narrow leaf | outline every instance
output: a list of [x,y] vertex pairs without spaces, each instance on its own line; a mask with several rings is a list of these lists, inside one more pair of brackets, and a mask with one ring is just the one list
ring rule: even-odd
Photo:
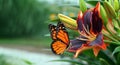
[[98,56],[98,58],[102,58],[106,60],[108,60],[106,61],[110,63],[108,64],[115,65],[115,63],[114,59],[110,57],[110,55],[102,51],[101,50]]
[[86,4],[84,0],[79,0],[80,8],[81,11],[84,12],[88,9],[87,8]]
[[99,59],[101,64],[102,65],[110,65],[105,59],[101,58]]
[[118,53],[117,56],[117,64],[120,65],[120,61],[119,63],[120,59],[120,53]]
[[90,6],[95,7],[98,2],[102,3],[101,2],[103,1],[97,0],[87,0],[86,3],[88,8],[90,8]]
[[112,54],[113,55],[118,52],[120,52],[120,46],[119,46],[117,47],[116,47]]

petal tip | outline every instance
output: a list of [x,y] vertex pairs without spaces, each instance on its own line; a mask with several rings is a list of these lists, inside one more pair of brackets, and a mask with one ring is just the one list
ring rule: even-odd
[[96,8],[100,8],[100,3],[99,1],[96,5]]
[[82,11],[80,11],[78,15],[78,19],[82,19],[83,15]]

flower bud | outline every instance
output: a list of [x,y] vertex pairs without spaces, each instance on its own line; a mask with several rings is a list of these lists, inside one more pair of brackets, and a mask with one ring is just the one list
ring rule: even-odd
[[113,6],[114,5],[113,0],[108,0],[109,3]]
[[113,19],[112,22],[114,27],[118,29],[120,29],[118,22],[119,21],[117,21]]
[[119,1],[119,10],[120,8],[120,0]]
[[118,0],[114,0],[114,7],[115,11],[118,11],[119,9],[119,4]]
[[76,20],[73,19],[69,17],[62,14],[58,14],[58,16],[61,21],[65,26],[66,27],[70,28],[71,29],[76,30],[77,29],[77,25]]
[[105,1],[104,3],[103,1],[103,4],[105,8],[107,14],[109,18],[116,18],[117,15],[116,14],[115,10],[109,2]]
[[117,33],[115,29],[114,31],[114,26],[111,19],[109,19],[109,21],[106,26],[106,27],[110,32],[114,34]]
[[105,26],[107,25],[108,20],[106,12],[103,6],[101,4],[100,9],[100,11],[101,17],[103,21]]

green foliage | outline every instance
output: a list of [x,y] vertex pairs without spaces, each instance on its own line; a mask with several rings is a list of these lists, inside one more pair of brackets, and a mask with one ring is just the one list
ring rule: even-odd
[[120,59],[120,51],[117,55],[117,59],[116,57],[117,61],[117,64],[120,65],[120,61],[119,63]]
[[86,7],[90,8],[93,7],[99,2],[97,1],[101,2],[104,0],[86,0],[86,4],[90,5]]
[[116,53],[120,52],[120,46],[119,46],[117,47],[116,47],[112,54],[113,55]]
[[107,61],[102,58],[100,58],[100,61],[101,65],[110,65]]
[[85,4],[84,0],[79,0],[80,4],[80,9],[83,13],[84,12],[87,10],[86,2]]

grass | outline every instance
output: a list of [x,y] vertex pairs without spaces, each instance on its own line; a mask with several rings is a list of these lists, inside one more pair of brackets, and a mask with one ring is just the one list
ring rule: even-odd
[[0,39],[0,44],[3,44],[8,45],[6,44],[11,45],[27,45],[36,46],[49,47],[51,43],[51,39],[48,37],[43,37],[41,38],[15,38],[9,39],[11,38],[7,39],[9,38],[5,39]]

